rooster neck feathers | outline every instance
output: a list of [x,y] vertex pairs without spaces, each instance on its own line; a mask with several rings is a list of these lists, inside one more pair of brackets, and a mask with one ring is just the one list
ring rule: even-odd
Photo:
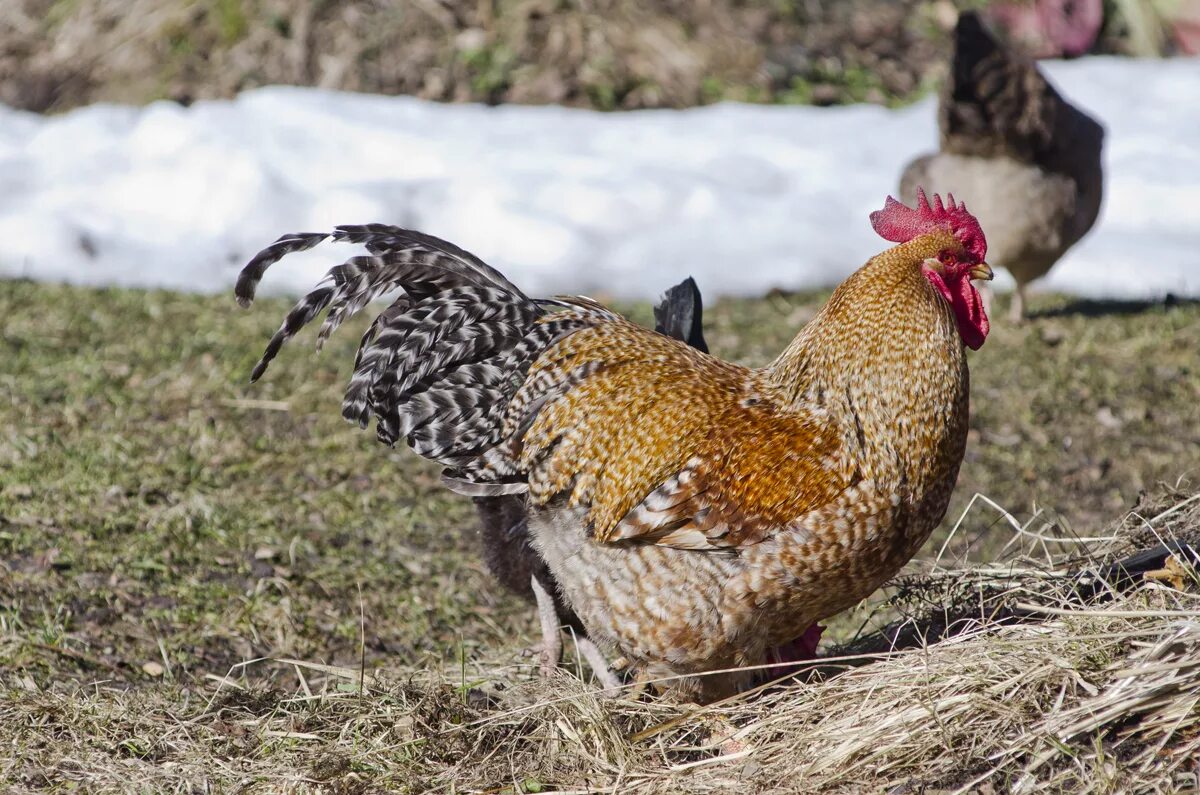
[[871,219],[883,237],[904,242],[876,256],[839,286],[827,303],[764,374],[795,411],[824,411],[842,430],[842,444],[849,456],[841,465],[880,482],[927,479],[920,471],[887,470],[888,464],[922,457],[914,451],[936,449],[940,443],[937,429],[956,429],[965,422],[967,366],[956,308],[934,288],[922,265],[948,247],[962,246],[964,253],[974,251],[981,259],[987,245],[978,224],[963,206],[935,197],[931,204],[922,193],[916,210],[891,200]]
[[850,473],[888,483],[906,479],[925,480],[919,472],[886,471],[882,465],[913,458],[912,452],[938,447],[934,438],[939,431],[958,426],[957,414],[965,409],[966,356],[951,308],[921,273],[913,254],[931,241],[919,241],[895,247],[877,256],[845,282],[780,357],[766,371],[767,378],[783,393],[794,411],[820,411],[842,430],[842,449],[848,453],[841,466]]

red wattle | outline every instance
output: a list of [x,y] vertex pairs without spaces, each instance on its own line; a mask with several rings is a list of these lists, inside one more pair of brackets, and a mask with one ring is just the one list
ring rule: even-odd
[[951,305],[957,319],[960,332],[965,344],[973,350],[978,350],[984,342],[990,328],[981,295],[969,278],[960,278],[951,301]]
[[973,350],[979,350],[991,328],[983,305],[982,297],[969,278],[963,277],[955,280],[953,287],[947,284],[942,275],[926,267],[923,273],[950,305],[956,320],[958,329],[965,344]]

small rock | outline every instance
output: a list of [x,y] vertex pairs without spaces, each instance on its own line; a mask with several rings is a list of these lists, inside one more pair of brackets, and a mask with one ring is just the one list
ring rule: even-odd
[[1015,447],[1021,444],[1023,437],[1010,426],[1002,426],[992,432],[984,432],[983,437],[987,444],[1007,448]]
[[1124,421],[1117,417],[1109,407],[1103,406],[1096,412],[1095,417],[1096,421],[1103,427],[1114,430],[1119,429],[1124,426]]
[[477,51],[482,49],[487,42],[487,34],[483,29],[477,28],[467,28],[458,33],[455,39],[455,48],[461,52]]
[[18,483],[9,486],[4,490],[9,496],[15,499],[30,499],[33,495],[33,488],[27,484]]
[[497,709],[500,705],[498,701],[486,692],[477,688],[469,688],[466,695],[468,705],[477,709],[485,710],[490,709]]
[[1066,337],[1066,333],[1062,328],[1057,326],[1044,325],[1039,328],[1039,337],[1044,344],[1050,347],[1054,347],[1060,344]]
[[161,677],[165,672],[163,665],[157,662],[150,661],[143,664],[141,667],[144,673],[153,677]]
[[1160,381],[1171,382],[1180,378],[1182,374],[1179,368],[1171,366],[1156,366],[1153,371],[1155,378]]
[[825,83],[821,83],[814,86],[812,90],[811,100],[813,105],[820,106],[826,106],[831,105],[837,102],[839,98],[839,91],[835,86]]

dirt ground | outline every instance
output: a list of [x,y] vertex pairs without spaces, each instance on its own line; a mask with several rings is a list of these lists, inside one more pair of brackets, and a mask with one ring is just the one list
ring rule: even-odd
[[[404,450],[388,450],[340,419],[338,408],[357,330],[344,328],[318,358],[302,339],[286,351],[264,382],[250,387],[245,377],[287,305],[267,299],[245,313],[229,297],[39,285],[11,280],[0,289],[0,384],[0,664],[6,700],[56,694],[61,703],[86,712],[87,692],[117,691],[123,710],[179,708],[211,696],[212,682],[247,670],[256,688],[295,687],[296,670],[265,658],[287,658],[377,672],[456,671],[489,659],[514,670],[530,670],[522,650],[537,639],[530,609],[493,587],[478,558],[471,505],[439,488],[435,470]],[[1016,329],[998,321],[985,347],[972,357],[972,427],[968,451],[950,514],[922,555],[931,556],[957,524],[947,559],[967,552],[985,559],[1013,538],[998,508],[972,497],[978,493],[1044,534],[1094,536],[1152,492],[1188,493],[1200,478],[1200,376],[1193,347],[1200,334],[1200,304],[1095,304],[1042,295],[1033,322]],[[721,300],[706,313],[706,333],[715,353],[751,364],[765,363],[812,314],[823,296],[774,294],[759,300]],[[64,751],[47,731],[8,774],[30,788],[63,781]],[[107,745],[119,760],[167,752],[147,736]],[[833,623],[828,640],[849,640],[864,618],[860,612]],[[648,306],[634,306],[634,318],[649,321]]]
[[[859,101],[899,104],[922,94],[939,81],[957,8],[987,5],[979,0],[755,0],[345,0],[6,0],[0,13],[0,102],[35,111],[59,111],[95,101],[142,103],[162,98],[184,102],[232,95],[240,90],[266,84],[296,84],[388,94],[411,94],[435,100],[563,104],[604,109],[690,106],[721,100],[828,104]],[[1120,11],[1139,4],[1107,3],[1106,26],[1094,51],[1121,52],[1128,32]]]
[[771,2],[767,3],[606,0],[435,0],[323,2],[288,0],[15,0],[0,18],[0,101],[35,110],[59,110],[99,99],[139,103],[162,97],[182,101],[231,95],[242,89],[269,83],[297,84],[457,101],[556,103],[601,108],[684,107],[727,98],[831,103],[867,99],[879,102],[907,97],[920,89],[933,70],[948,11],[928,2],[863,0],[852,3]]

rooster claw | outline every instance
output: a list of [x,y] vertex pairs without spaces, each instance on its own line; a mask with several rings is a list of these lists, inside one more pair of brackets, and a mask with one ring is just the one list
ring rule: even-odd
[[743,740],[738,737],[739,730],[725,718],[716,716],[705,718],[704,723],[708,724],[709,732],[706,744],[716,746],[722,756],[729,756],[746,752],[750,746]]
[[1171,555],[1165,560],[1163,568],[1145,573],[1143,578],[1166,583],[1176,590],[1181,591],[1187,590],[1187,583],[1197,575],[1192,570],[1180,561],[1176,555]]

